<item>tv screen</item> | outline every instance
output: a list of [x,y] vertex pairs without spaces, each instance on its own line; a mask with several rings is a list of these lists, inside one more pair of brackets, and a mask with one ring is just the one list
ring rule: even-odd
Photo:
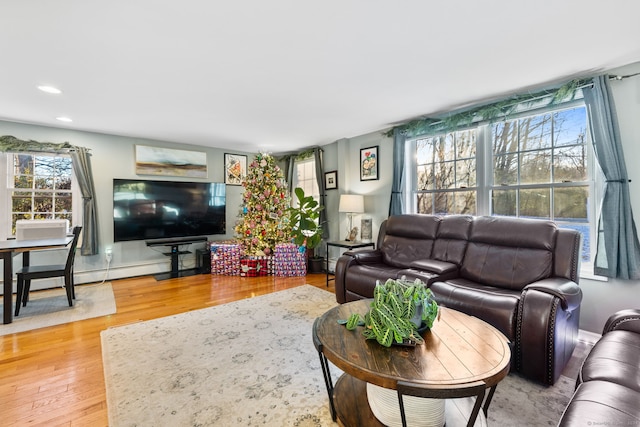
[[114,232],[114,242],[138,240],[159,239],[226,234],[226,201],[225,197],[226,185],[221,183],[158,181],[134,179],[113,179]]

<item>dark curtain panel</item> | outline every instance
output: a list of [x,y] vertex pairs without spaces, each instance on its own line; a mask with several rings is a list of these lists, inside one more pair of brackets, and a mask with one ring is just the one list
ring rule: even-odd
[[[319,224],[327,224],[326,199],[324,179],[324,169],[322,157],[323,150],[317,146],[313,151],[315,163],[315,171],[320,195],[319,198],[320,211]],[[329,238],[329,231],[328,226],[322,225],[322,238],[325,240]]]
[[99,249],[98,227],[97,216],[97,209],[95,197],[95,191],[89,153],[87,149],[83,147],[76,147],[69,152],[74,166],[74,170],[83,198],[83,236],[81,250],[81,255],[85,256],[99,254]]
[[289,155],[285,160],[285,178],[287,182],[287,192],[291,197],[293,190],[293,177],[294,169],[295,155]]
[[605,192],[598,221],[597,250],[594,265],[595,274],[613,278],[630,279],[640,279],[640,248],[630,202],[629,184],[615,108],[610,91],[608,76],[599,76],[593,79],[593,87],[583,88],[584,97],[589,117],[590,128],[597,160],[606,178]]
[[405,148],[406,138],[400,129],[395,129],[394,132],[393,165],[393,177],[390,202],[389,211],[389,216],[394,215],[399,215],[405,213],[404,200],[405,196],[404,191],[405,169]]

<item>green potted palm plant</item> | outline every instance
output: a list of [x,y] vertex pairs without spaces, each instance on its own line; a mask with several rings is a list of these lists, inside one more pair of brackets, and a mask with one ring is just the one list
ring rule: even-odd
[[366,339],[374,339],[379,343],[387,347],[393,344],[400,345],[409,345],[422,344],[424,340],[420,334],[421,331],[431,328],[438,314],[438,306],[431,291],[419,278],[412,282],[404,278],[398,279],[388,279],[383,285],[378,281],[374,290],[374,296],[370,306],[370,310],[363,316],[358,313],[353,313],[347,321],[342,321],[350,331],[360,326],[364,326],[363,334]]
[[289,219],[291,226],[291,233],[293,242],[299,246],[305,246],[308,263],[308,272],[315,273],[322,271],[323,258],[315,256],[315,248],[322,242],[322,227],[320,223],[320,212],[323,207],[311,196],[307,196],[302,188],[298,187],[294,191],[297,201],[297,206],[288,209]]

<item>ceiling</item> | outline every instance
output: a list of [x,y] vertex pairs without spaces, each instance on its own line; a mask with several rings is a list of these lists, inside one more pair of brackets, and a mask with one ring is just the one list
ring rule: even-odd
[[[454,109],[567,79],[597,73],[640,60],[640,35],[636,0],[540,0],[532,1],[494,0],[405,1],[359,0],[240,0],[236,1],[166,0],[99,1],[95,0],[34,0],[26,1],[3,1],[0,17],[3,33],[0,39],[0,119],[132,137],[223,148],[237,151],[282,153],[373,132],[415,117]],[[38,85],[52,85],[63,91],[56,96],[37,90]],[[57,122],[58,115],[72,118],[72,123]]]

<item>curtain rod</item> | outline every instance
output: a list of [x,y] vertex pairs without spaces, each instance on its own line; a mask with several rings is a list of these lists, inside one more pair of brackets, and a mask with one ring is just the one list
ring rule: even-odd
[[627,75],[609,75],[609,80],[617,80],[617,81],[632,77],[639,75],[640,75],[640,72],[636,72],[638,73],[635,73]]

